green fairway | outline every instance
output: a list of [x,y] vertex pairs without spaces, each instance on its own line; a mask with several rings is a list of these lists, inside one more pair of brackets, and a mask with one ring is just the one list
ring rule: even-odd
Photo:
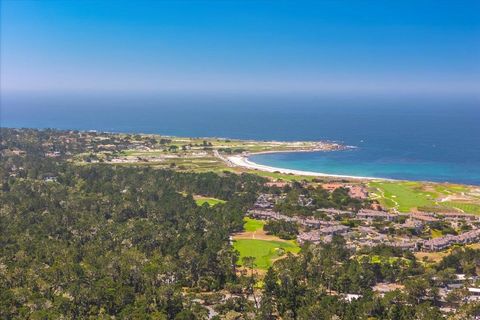
[[200,198],[195,199],[195,201],[198,206],[202,206],[204,203],[208,203],[210,206],[214,206],[220,203],[225,203],[225,201],[220,199],[214,198],[202,197],[198,197]]
[[[370,182],[369,186],[373,198],[379,200],[382,205],[387,208],[394,208],[401,212],[408,212],[415,208],[424,211],[441,212],[458,211],[460,210],[467,213],[480,214],[480,206],[478,197],[468,187],[459,185],[441,184],[436,185],[419,182],[396,181],[392,182],[381,181],[383,182]],[[443,201],[441,200],[449,197],[467,197],[472,203],[456,201]]]
[[431,206],[435,204],[435,193],[424,191],[421,184],[416,182],[371,182],[368,186],[377,189],[373,191],[382,198],[379,199],[384,206],[392,208],[393,207],[402,212],[407,212],[414,208],[422,206]]
[[253,232],[258,230],[262,230],[264,225],[265,225],[265,222],[261,220],[258,220],[247,217],[245,217],[244,220],[245,224],[244,225],[244,230],[248,232]]
[[297,253],[300,251],[300,247],[293,242],[259,240],[253,239],[240,239],[234,241],[233,246],[240,254],[239,264],[242,265],[242,258],[245,257],[250,256],[255,258],[256,267],[260,269],[268,269],[271,265],[274,259],[281,257],[288,252]]
[[458,202],[444,202],[441,204],[446,205],[450,206],[448,207],[453,207],[461,210],[466,213],[470,213],[480,215],[480,205],[478,204],[474,204]]

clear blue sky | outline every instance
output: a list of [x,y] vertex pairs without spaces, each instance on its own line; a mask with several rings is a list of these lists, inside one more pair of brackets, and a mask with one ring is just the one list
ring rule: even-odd
[[337,92],[438,93],[471,94],[480,91],[480,0],[426,1],[363,1],[142,1],[60,1],[1,0],[1,83],[3,91],[123,91],[141,92],[180,91],[233,92]]

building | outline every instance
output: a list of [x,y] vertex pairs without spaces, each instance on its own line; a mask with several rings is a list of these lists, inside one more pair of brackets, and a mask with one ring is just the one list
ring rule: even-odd
[[451,235],[447,235],[443,237],[438,238],[424,241],[423,245],[423,249],[429,251],[436,251],[445,249],[454,244],[466,244],[476,242],[480,240],[480,229],[476,229],[461,234],[456,236]]
[[346,226],[340,225],[332,225],[334,226],[323,227],[318,230],[321,235],[339,235],[347,233],[349,230],[350,229]]
[[278,220],[281,218],[281,214],[272,210],[267,210],[269,209],[263,210],[258,209],[254,209],[249,211],[248,212],[248,213],[251,217],[263,220]]
[[331,226],[325,227],[311,231],[307,232],[300,233],[297,237],[298,243],[302,244],[306,242],[317,244],[321,242],[327,242],[331,241],[331,237],[334,235],[344,234],[349,231],[348,227],[340,225]]
[[412,219],[408,219],[402,224],[396,225],[396,228],[399,229],[412,229],[416,231],[414,232],[419,232],[423,229],[424,225],[425,224],[421,221]]
[[275,182],[271,181],[270,182],[266,182],[265,185],[266,186],[270,187],[274,187],[283,188],[289,185],[289,183],[288,182],[276,181]]
[[469,300],[472,301],[479,301],[480,299],[480,288],[470,287],[468,288],[469,296]]
[[325,183],[321,185],[322,188],[330,192],[332,192],[337,189],[343,187],[344,185],[340,183]]
[[439,214],[445,218],[445,219],[456,220],[478,220],[479,218],[473,214],[464,213],[456,212],[450,212],[448,213],[441,213]]
[[360,200],[368,199],[368,193],[367,189],[363,186],[359,185],[355,185],[353,186],[349,186],[349,196],[353,198],[362,199]]
[[299,244],[303,244],[307,242],[311,243],[316,244],[320,243],[321,239],[320,232],[319,234],[318,230],[312,230],[314,231],[300,233],[297,237],[297,241]]
[[272,208],[274,204],[273,205],[273,200],[271,195],[266,194],[262,194],[260,195],[259,195],[255,203],[254,202],[254,207],[257,208],[265,209]]
[[454,236],[450,235],[446,235],[448,236],[440,237],[435,239],[431,239],[423,242],[423,249],[429,251],[436,251],[443,250],[447,248],[454,243],[455,243]]
[[427,214],[421,213],[423,214],[417,213],[411,213],[410,216],[411,219],[414,219],[422,222],[429,223],[439,221],[439,219],[434,217],[435,216]]
[[397,241],[387,244],[393,247],[398,248],[404,250],[414,251],[418,249],[418,243],[413,241],[407,241],[403,240],[401,241]]
[[389,212],[370,210],[366,209],[362,209],[356,215],[358,219],[367,220],[373,220],[378,219],[382,220],[393,221],[397,216],[398,215],[387,213]]

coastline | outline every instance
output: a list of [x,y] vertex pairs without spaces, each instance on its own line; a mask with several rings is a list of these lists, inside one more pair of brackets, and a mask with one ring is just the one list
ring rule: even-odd
[[[394,179],[360,176],[342,175],[336,174],[332,174],[317,172],[282,168],[263,165],[250,161],[247,157],[253,154],[263,154],[267,152],[260,152],[258,153],[253,153],[249,154],[239,155],[230,156],[226,157],[227,161],[234,166],[254,170],[269,172],[277,172],[285,174],[289,174],[306,176],[323,177],[343,178],[347,179],[358,180],[379,180],[394,181]],[[270,151],[266,153],[276,153],[280,151]],[[298,151],[292,151],[295,152],[300,152]]]

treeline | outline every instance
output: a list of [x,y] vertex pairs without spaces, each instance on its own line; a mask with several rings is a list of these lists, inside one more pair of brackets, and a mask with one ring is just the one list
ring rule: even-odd
[[269,220],[263,227],[267,234],[275,235],[282,239],[289,240],[296,239],[299,232],[297,223],[281,220]]
[[272,188],[273,191],[282,192],[280,191],[286,192],[286,196],[283,200],[276,204],[276,210],[287,215],[301,215],[308,216],[315,215],[314,210],[324,208],[332,208],[342,210],[350,210],[357,211],[361,208],[369,206],[371,200],[363,200],[352,198],[349,194],[349,190],[345,188],[338,188],[331,192],[319,187],[305,186],[299,182],[295,182],[290,186],[288,186],[282,189],[284,190]]

